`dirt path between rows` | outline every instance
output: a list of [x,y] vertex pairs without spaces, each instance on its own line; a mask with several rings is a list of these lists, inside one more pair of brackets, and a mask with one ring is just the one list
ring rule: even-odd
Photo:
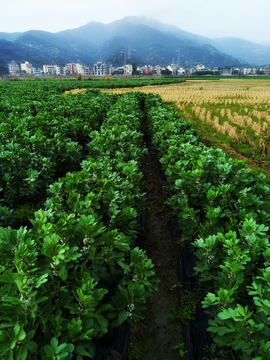
[[171,288],[179,282],[176,256],[181,247],[181,239],[175,239],[173,235],[171,222],[169,218],[169,211],[168,207],[164,205],[165,197],[162,190],[162,178],[160,171],[159,163],[155,156],[151,147],[150,138],[147,132],[146,124],[144,124],[142,129],[144,133],[144,143],[148,150],[143,169],[145,176],[147,196],[147,207],[146,228],[144,232],[144,249],[147,255],[155,265],[156,276],[160,279],[159,287],[153,298],[146,303],[147,309],[144,313],[145,319],[137,324],[135,329],[131,329],[131,334],[127,359],[130,360],[180,360],[179,350],[172,350],[173,346],[184,342],[183,329],[183,325],[175,320],[171,322],[168,321],[169,311],[170,308],[179,306],[180,296],[180,292],[179,288]]

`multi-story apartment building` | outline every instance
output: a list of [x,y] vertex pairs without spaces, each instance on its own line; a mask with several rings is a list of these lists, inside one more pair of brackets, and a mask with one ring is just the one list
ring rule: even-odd
[[9,76],[10,75],[19,75],[20,73],[20,68],[18,64],[14,61],[12,60],[8,65]]
[[179,67],[177,71],[177,75],[186,75],[187,73],[186,69],[185,69],[181,67]]
[[67,72],[67,67],[63,64],[60,64],[56,65],[56,75],[63,76],[65,76]]
[[251,73],[252,69],[250,68],[244,68],[243,71],[244,76],[245,75],[249,75]]
[[107,74],[106,71],[107,71],[106,67],[106,63],[101,61],[100,59],[99,61],[97,61],[94,65],[94,75],[99,76],[103,76]]
[[32,75],[38,76],[36,75],[40,76],[44,73],[43,72],[41,68],[36,68],[32,67],[31,70]]
[[106,64],[106,74],[108,75],[112,75],[113,71],[114,73],[114,69],[112,65],[112,64]]
[[120,75],[124,74],[124,66],[120,66],[115,69],[115,73]]
[[67,73],[70,74],[75,74],[79,73],[78,68],[77,70],[77,65],[81,65],[79,64],[73,63],[69,63],[66,65],[67,69]]
[[205,66],[201,64],[196,66],[196,71],[204,71],[205,70]]
[[80,67],[80,71],[79,73],[84,76],[86,76],[93,75],[93,71],[87,66],[82,66]]
[[223,69],[223,70],[221,75],[226,76],[231,76],[233,73],[233,69],[234,71],[233,67],[227,66],[226,65]]
[[25,63],[21,63],[21,71],[25,71],[27,74],[31,74],[32,70],[32,64],[30,64],[30,63],[26,61]]
[[75,65],[75,70],[77,74],[81,74],[80,73],[82,66],[82,65],[78,63],[76,64]]
[[265,66],[264,73],[264,74],[269,75],[270,75],[270,65],[266,67]]
[[149,66],[145,65],[142,69],[142,73],[145,75],[148,75],[152,73],[152,66],[148,65]]
[[155,65],[153,69],[153,73],[159,75],[161,74],[161,67],[159,65]]
[[178,70],[179,66],[176,64],[169,64],[171,65],[167,66],[167,69],[171,71],[173,75],[177,75]]
[[124,74],[128,76],[131,76],[133,71],[133,66],[131,64],[128,64],[124,65]]
[[43,65],[43,73],[46,74],[56,74],[56,65]]

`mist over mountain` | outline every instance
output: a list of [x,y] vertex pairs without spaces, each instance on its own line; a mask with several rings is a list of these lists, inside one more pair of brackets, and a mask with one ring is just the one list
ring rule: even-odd
[[133,16],[121,19],[108,24],[104,24],[93,21],[75,29],[70,29],[54,33],[43,31],[33,30],[22,33],[6,33],[0,32],[0,64],[5,66],[11,60],[18,62],[30,61],[35,67],[44,64],[56,63],[79,62],[91,66],[99,59],[119,66],[125,62],[134,62],[138,65],[150,64],[154,65],[158,64],[165,66],[177,60],[182,66],[193,66],[201,63],[207,66],[221,66],[240,65],[244,63],[249,63],[255,65],[266,65],[270,63],[270,47],[240,39],[230,38],[211,39],[182,30],[175,26],[163,23],[157,20],[144,17]]
[[215,47],[222,52],[224,52],[237,58],[243,63],[246,63],[260,65],[266,65],[270,63],[270,47],[244,40],[230,37],[225,37],[223,38],[214,39],[215,43]]

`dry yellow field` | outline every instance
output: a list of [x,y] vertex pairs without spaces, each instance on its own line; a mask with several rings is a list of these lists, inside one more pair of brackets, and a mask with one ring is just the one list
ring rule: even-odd
[[[184,83],[158,86],[149,86],[133,88],[125,88],[109,90],[102,90],[102,92],[119,93],[119,94],[131,91],[140,91],[146,93],[150,93],[159,94],[163,100],[176,106],[185,119],[190,120],[195,128],[201,131],[201,140],[210,146],[222,148],[226,152],[235,158],[244,159],[255,167],[262,167],[270,177],[270,136],[270,76],[269,80],[261,79],[225,79],[215,80],[188,80]],[[82,89],[80,90],[73,90],[74,93],[86,91]]]
[[193,104],[198,105],[207,102],[214,104],[222,103],[226,101],[229,103],[237,102],[241,104],[251,104],[260,105],[265,102],[270,107],[270,77],[269,80],[252,80],[246,79],[242,80],[234,79],[208,80],[188,80],[182,84],[176,84],[157,86],[138,87],[133,89],[126,88],[111,90],[101,90],[109,92],[120,93],[131,91],[141,91],[147,93],[155,93],[160,95],[166,101],[175,101],[180,104]]
[[188,80],[182,84],[174,84],[170,85],[138,87],[133,89],[127,88],[111,90],[101,90],[106,92],[121,93],[129,91],[140,91],[146,93],[152,93],[159,94],[164,101],[175,104],[184,117],[192,122],[195,128],[201,131],[203,141],[211,146],[220,147],[229,154],[235,153],[237,158],[244,158],[249,161],[255,163],[255,166],[262,167],[268,172],[270,169],[269,163],[270,159],[270,150],[270,141],[269,137],[270,123],[270,77],[269,80],[251,79],[232,79],[210,80]]

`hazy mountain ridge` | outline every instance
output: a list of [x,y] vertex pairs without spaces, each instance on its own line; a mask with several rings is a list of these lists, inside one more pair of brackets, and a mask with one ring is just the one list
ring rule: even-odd
[[145,17],[127,17],[108,24],[104,24],[92,21],[81,27],[62,31],[57,33],[35,30],[28,31],[23,33],[0,33],[0,40],[5,38],[6,42],[1,41],[0,63],[5,65],[12,60],[19,62],[28,61],[40,66],[45,63],[57,63],[80,62],[90,66],[99,59],[118,65],[128,62],[135,62],[139,65],[150,64],[168,65],[174,58],[176,63],[179,53],[181,65],[192,66],[201,63],[208,66],[240,65],[243,61],[243,48],[248,56],[244,60],[259,65],[265,65],[270,63],[270,47],[249,42],[245,40],[231,38],[211,39],[184,31],[175,26],[166,24],[156,20]]
[[214,39],[215,43],[215,47],[219,50],[227,53],[239,59],[243,62],[247,62],[251,64],[254,63],[260,65],[265,65],[270,63],[270,47],[255,43],[249,41],[236,38],[228,37]]

